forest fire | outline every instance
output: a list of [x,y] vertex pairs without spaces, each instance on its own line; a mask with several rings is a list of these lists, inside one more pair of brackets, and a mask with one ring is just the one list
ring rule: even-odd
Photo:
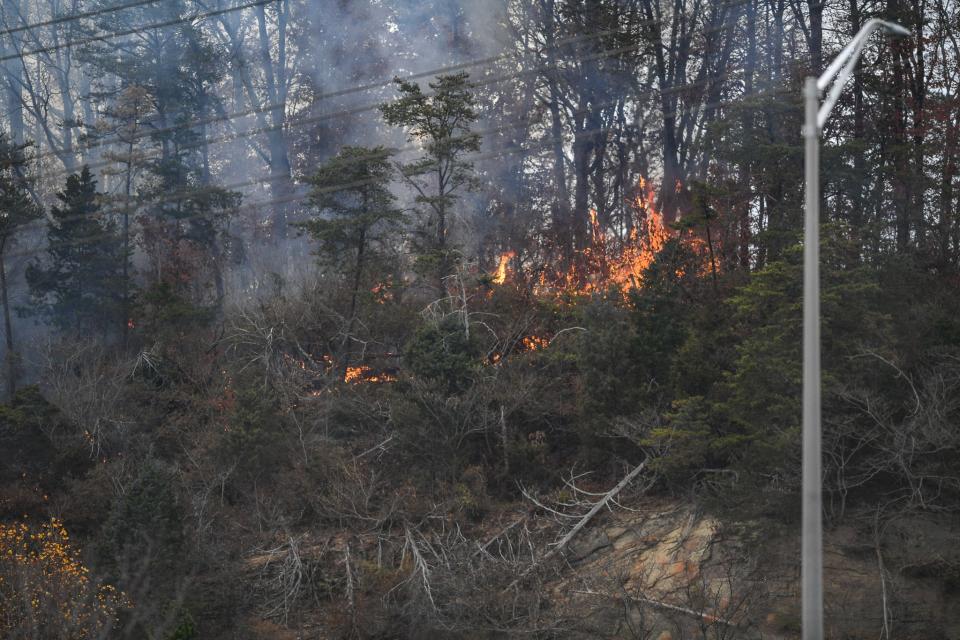
[[[414,2],[378,0],[0,0],[4,84],[0,124],[0,640],[382,638],[796,638],[813,635],[852,639],[960,637],[960,254],[960,2],[741,3],[532,0]],[[811,237],[821,236],[820,278],[810,278]],[[825,554],[798,555],[817,527]],[[829,527],[801,526],[801,503]],[[822,436],[812,458],[802,431]],[[817,118],[800,135],[801,111]]]
[[385,372],[377,372],[368,366],[357,366],[353,367],[347,366],[343,382],[354,384],[367,383],[386,383],[396,381],[396,376]]
[[504,283],[507,279],[508,273],[510,268],[509,263],[517,254],[513,251],[506,251],[500,257],[498,267],[493,279],[493,283],[500,285]]
[[393,299],[393,295],[391,289],[392,284],[388,282],[382,282],[377,284],[370,290],[374,297],[374,301],[378,304],[385,304]]
[[[653,185],[641,177],[637,187],[638,194],[632,204],[634,216],[625,239],[618,241],[605,230],[596,210],[590,209],[590,245],[578,251],[571,267],[564,268],[547,265],[542,269],[534,289],[538,295],[554,295],[564,293],[598,293],[614,288],[625,294],[631,289],[640,286],[644,272],[674,234],[665,226],[662,213],[656,208],[656,197]],[[503,285],[513,274],[510,264],[516,254],[512,250],[502,253],[492,282]]]
[[[341,370],[343,374],[343,382],[350,384],[377,383],[385,383],[397,381],[396,375],[365,365],[349,366]],[[321,367],[312,366],[305,361],[285,354],[284,358],[289,365],[304,372],[316,374],[316,378],[330,375],[336,367],[336,361],[330,354],[324,354],[315,364]],[[314,390],[306,394],[312,397],[322,396],[322,390]]]
[[502,362],[505,354],[511,353],[520,353],[541,351],[546,349],[550,346],[552,339],[545,336],[535,335],[528,335],[519,339],[519,341],[513,342],[505,352],[495,351],[489,355],[486,364],[496,366]]
[[536,351],[545,349],[549,346],[551,341],[549,338],[533,335],[531,336],[527,336],[522,339],[522,344],[525,351]]

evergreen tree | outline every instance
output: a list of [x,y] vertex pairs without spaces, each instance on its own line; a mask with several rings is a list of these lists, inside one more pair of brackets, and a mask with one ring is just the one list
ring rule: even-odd
[[4,132],[0,132],[0,298],[3,304],[6,354],[6,380],[8,396],[12,399],[16,390],[16,355],[11,323],[6,270],[6,262],[7,252],[16,234],[22,226],[41,215],[41,211],[30,195],[28,182],[25,176],[27,162],[24,151],[27,145],[13,143]]
[[418,84],[399,79],[395,80],[401,95],[395,102],[381,105],[380,109],[388,124],[406,128],[412,141],[422,145],[425,153],[418,159],[401,165],[402,175],[417,192],[417,202],[426,206],[428,214],[423,229],[419,260],[421,272],[432,271],[436,276],[438,290],[443,291],[443,278],[449,275],[452,268],[452,249],[449,240],[453,206],[463,191],[475,188],[474,164],[464,159],[467,154],[480,150],[480,135],[471,132],[471,125],[477,120],[476,99],[466,73],[440,76],[429,86],[434,93],[426,95]]
[[104,337],[123,328],[124,268],[127,258],[117,224],[103,215],[96,190],[97,182],[85,166],[80,173],[68,177],[64,191],[57,194],[59,205],[51,207],[51,219],[47,229],[48,248],[45,259],[36,259],[28,268],[26,274],[36,312],[49,317],[60,329],[81,335],[101,333]]
[[[134,25],[152,25],[122,38],[90,44],[84,50],[85,59],[109,81],[101,88],[115,102],[107,111],[118,128],[119,156],[113,156],[123,169],[126,214],[129,218],[133,179],[139,176],[136,192],[142,206],[137,220],[143,228],[140,239],[150,264],[153,286],[165,285],[177,298],[202,304],[212,284],[218,301],[223,298],[222,251],[219,240],[222,223],[238,206],[239,194],[213,185],[210,162],[208,122],[218,110],[217,84],[223,79],[227,56],[190,17],[191,4],[180,0],[149,5],[121,14]],[[151,153],[138,153],[133,143],[141,140],[153,149]],[[116,0],[102,0],[96,5],[105,9],[116,6]],[[150,137],[138,133],[150,129]]]
[[[310,202],[328,217],[316,218],[298,225],[320,244],[318,255],[321,261],[347,277],[349,284],[349,305],[346,317],[348,324],[341,347],[341,351],[355,328],[360,291],[382,280],[382,268],[377,274],[375,267],[384,265],[388,247],[400,229],[403,217],[388,186],[394,172],[390,160],[391,152],[383,147],[368,148],[347,146],[317,171],[310,181],[313,186]],[[347,365],[347,354],[343,353],[341,365],[345,369]]]

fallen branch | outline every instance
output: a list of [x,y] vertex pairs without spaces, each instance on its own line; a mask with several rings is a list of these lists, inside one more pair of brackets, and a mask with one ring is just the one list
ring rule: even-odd
[[357,628],[357,617],[353,575],[351,564],[350,545],[347,541],[344,560],[347,583],[346,586],[346,593],[351,620],[351,632],[356,634]]
[[482,545],[478,545],[478,549],[474,552],[474,556],[480,555],[482,553],[486,552],[486,549],[494,542],[508,532],[517,525],[526,520],[526,517],[521,517],[508,525]]
[[378,444],[359,454],[354,457],[353,460],[356,461],[377,450],[384,450],[385,445],[392,441],[396,435],[391,435]]
[[606,594],[592,591],[579,590],[572,592],[576,594],[596,596],[614,599],[625,599],[633,602],[645,604],[658,608],[677,612],[701,619],[712,624],[717,623],[726,626],[735,627],[739,626],[736,622],[700,611],[647,598],[620,595],[616,594]]
[[548,560],[564,549],[567,544],[589,523],[596,514],[600,511],[615,497],[638,475],[642,472],[646,465],[646,459],[624,477],[621,481],[600,499],[593,506],[565,536],[548,552],[538,561],[533,563],[516,579],[504,590],[511,589],[539,565]]

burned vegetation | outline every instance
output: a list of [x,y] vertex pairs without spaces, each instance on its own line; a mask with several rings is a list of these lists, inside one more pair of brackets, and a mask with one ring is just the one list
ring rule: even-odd
[[905,25],[912,37],[873,41],[821,134],[821,269],[826,638],[960,638],[960,251],[958,7],[948,2],[661,2],[657,0],[335,1],[311,0],[1,0],[0,10],[0,286],[4,333],[0,423],[0,636],[13,639],[202,638],[535,638],[738,639],[800,637],[800,554],[803,230],[802,78],[820,73],[867,19],[879,17]]

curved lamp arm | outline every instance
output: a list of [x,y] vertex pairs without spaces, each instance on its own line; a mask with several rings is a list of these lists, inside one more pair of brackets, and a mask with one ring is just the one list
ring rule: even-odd
[[821,130],[838,99],[841,92],[853,73],[868,39],[876,30],[883,30],[893,35],[902,36],[910,36],[910,31],[898,24],[878,19],[871,19],[866,22],[856,35],[844,48],[817,80],[816,84],[817,90],[822,91],[832,84],[829,93],[818,111],[816,121],[817,128]]

